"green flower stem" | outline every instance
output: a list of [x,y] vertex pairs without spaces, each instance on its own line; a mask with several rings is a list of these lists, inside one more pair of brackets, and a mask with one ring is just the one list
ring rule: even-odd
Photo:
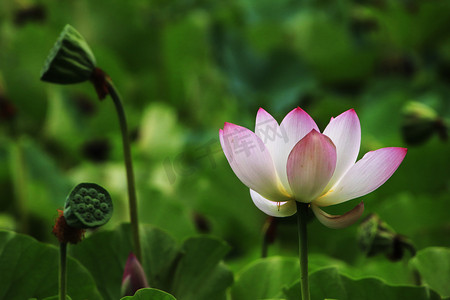
[[269,216],[267,218],[263,228],[263,237],[262,248],[261,257],[263,258],[267,257],[269,245],[273,243],[275,239],[276,235],[276,229],[277,225],[276,222],[276,218]]
[[19,137],[15,141],[11,143],[11,153],[10,151],[11,158],[10,162],[11,162],[12,181],[14,194],[16,198],[15,204],[16,202],[17,215],[19,222],[18,230],[23,233],[28,233],[29,229],[29,212],[27,204],[27,172],[24,149],[24,142],[23,138]]
[[301,277],[301,288],[302,300],[310,300],[310,294],[308,276],[308,264],[307,241],[307,222],[308,204],[296,201],[297,209],[298,236],[299,238],[299,254]]
[[264,236],[262,244],[261,258],[266,258],[268,253],[268,248],[269,244],[268,239]]
[[67,256],[67,244],[67,242],[60,243],[60,258],[59,271],[60,275],[59,280],[59,295],[60,295],[59,299],[62,300],[66,300],[66,294],[67,286],[66,288],[67,278],[66,266]]
[[112,81],[108,77],[106,80],[106,85],[109,93],[114,103],[118,116],[121,130],[125,163],[126,169],[128,191],[131,226],[132,234],[134,245],[134,253],[138,260],[142,262],[140,238],[139,235],[138,215],[136,195],[135,182],[132,163],[130,143],[129,139],[126,119],[125,114],[119,94]]

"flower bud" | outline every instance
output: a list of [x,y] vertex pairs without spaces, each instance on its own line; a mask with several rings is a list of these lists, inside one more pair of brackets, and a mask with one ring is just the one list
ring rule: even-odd
[[108,222],[112,215],[113,209],[112,201],[110,195],[105,189],[98,185],[93,183],[81,183],[74,188],[66,199],[64,210],[64,214],[67,224],[72,227],[85,229],[90,228],[95,228]]
[[46,61],[41,74],[41,80],[54,83],[65,84],[80,83],[91,79],[92,73],[96,66],[96,60],[90,48],[85,40],[78,31],[77,31],[70,25],[66,25],[52,49]]
[[136,291],[142,288],[148,288],[149,286],[147,282],[146,276],[142,267],[135,255],[131,252],[128,257],[123,275],[121,288],[122,296],[130,296],[134,295]]

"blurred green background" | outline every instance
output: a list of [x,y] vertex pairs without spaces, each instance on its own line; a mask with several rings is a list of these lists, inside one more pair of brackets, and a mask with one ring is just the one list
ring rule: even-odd
[[[399,233],[409,237],[418,250],[431,246],[450,247],[449,195],[450,181],[450,147],[446,137],[450,111],[450,1],[403,1],[389,0],[319,1],[217,0],[138,1],[99,0],[59,1],[8,0],[0,2],[0,227],[27,233],[41,241],[56,243],[51,227],[71,188],[81,182],[95,182],[110,190],[116,209],[108,228],[128,220],[125,173],[123,164],[120,132],[112,101],[108,98],[100,103],[90,83],[58,87],[38,80],[45,59],[65,24],[70,23],[86,38],[97,59],[98,65],[110,75],[123,96],[131,137],[141,221],[161,227],[180,241],[196,233],[209,233],[225,239],[232,247],[226,262],[235,270],[260,255],[265,215],[253,205],[248,190],[234,175],[220,148],[218,132],[225,121],[253,128],[258,107],[263,107],[279,121],[297,105],[305,109],[323,130],[331,117],[351,108],[356,110],[362,125],[361,156],[368,151],[389,146],[409,147],[408,154],[399,169],[387,183],[371,194],[330,209],[334,213],[344,212],[364,199],[365,216],[375,212]],[[410,280],[405,262],[391,262],[382,256],[366,259],[356,243],[357,225],[341,230],[331,230],[312,219],[309,228],[312,265],[343,265],[349,273],[381,274],[392,284]],[[296,218],[278,219],[277,237],[268,255],[297,255]]]

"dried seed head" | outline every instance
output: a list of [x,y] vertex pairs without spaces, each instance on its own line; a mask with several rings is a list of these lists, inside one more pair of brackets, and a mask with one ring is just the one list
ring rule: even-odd
[[93,72],[96,66],[96,60],[89,46],[81,34],[70,25],[66,25],[52,49],[46,61],[41,74],[41,80],[54,83],[63,84],[69,84],[78,83],[90,80]]

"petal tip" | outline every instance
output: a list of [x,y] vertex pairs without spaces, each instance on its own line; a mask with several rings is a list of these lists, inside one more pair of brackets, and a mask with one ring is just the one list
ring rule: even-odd
[[224,124],[223,131],[227,131],[227,129],[234,127],[234,128],[239,127],[241,126],[239,126],[229,122],[225,122]]
[[266,118],[273,119],[272,115],[266,111],[266,110],[261,107],[260,107],[257,112],[257,120],[262,117],[264,121]]
[[359,119],[356,112],[354,108],[351,108],[346,111],[345,111],[337,116],[338,117],[332,118],[332,120],[335,119],[346,118],[355,119],[359,121]]
[[[404,157],[407,153],[408,152],[408,148],[400,147],[388,147],[379,149],[378,150],[385,149],[388,151],[392,152]],[[374,150],[374,151],[378,151],[376,150]],[[370,152],[372,152],[371,150]]]
[[259,107],[258,112],[258,113],[263,112],[268,112],[266,110],[261,107]]

